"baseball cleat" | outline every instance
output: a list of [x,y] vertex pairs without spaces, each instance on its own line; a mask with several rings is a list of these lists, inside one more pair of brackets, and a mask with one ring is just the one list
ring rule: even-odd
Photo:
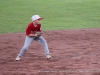
[[51,55],[47,54],[49,55],[46,55],[46,56],[48,60],[52,58]]
[[17,61],[21,60],[21,57],[19,56],[17,56],[15,60]]

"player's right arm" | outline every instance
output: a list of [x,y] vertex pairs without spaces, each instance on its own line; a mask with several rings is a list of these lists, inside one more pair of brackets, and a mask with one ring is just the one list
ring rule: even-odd
[[34,34],[32,33],[27,36],[37,36],[37,34]]

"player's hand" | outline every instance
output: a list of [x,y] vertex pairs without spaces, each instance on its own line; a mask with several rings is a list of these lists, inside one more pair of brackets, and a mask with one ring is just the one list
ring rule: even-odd
[[36,34],[36,37],[40,37],[41,36],[41,32],[36,32],[35,36]]

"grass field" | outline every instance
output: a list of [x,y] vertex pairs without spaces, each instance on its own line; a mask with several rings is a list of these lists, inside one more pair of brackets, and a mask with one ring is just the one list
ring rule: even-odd
[[99,28],[100,26],[100,0],[0,0],[0,29],[0,33],[6,33],[21,32],[25,32],[25,29],[27,25],[31,20],[31,16],[35,14],[39,14],[40,16],[44,18],[45,19],[41,22],[43,26],[43,30],[58,30],[71,29],[88,28]]

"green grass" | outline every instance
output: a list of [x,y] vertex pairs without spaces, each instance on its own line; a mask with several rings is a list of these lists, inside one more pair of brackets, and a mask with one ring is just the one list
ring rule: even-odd
[[42,21],[41,22],[43,26],[43,30],[59,30],[72,29],[89,28],[100,28],[100,0],[0,0],[0,33],[6,33],[21,32],[25,32],[25,30],[29,22],[31,22],[31,16],[35,14],[38,14],[45,19]]

